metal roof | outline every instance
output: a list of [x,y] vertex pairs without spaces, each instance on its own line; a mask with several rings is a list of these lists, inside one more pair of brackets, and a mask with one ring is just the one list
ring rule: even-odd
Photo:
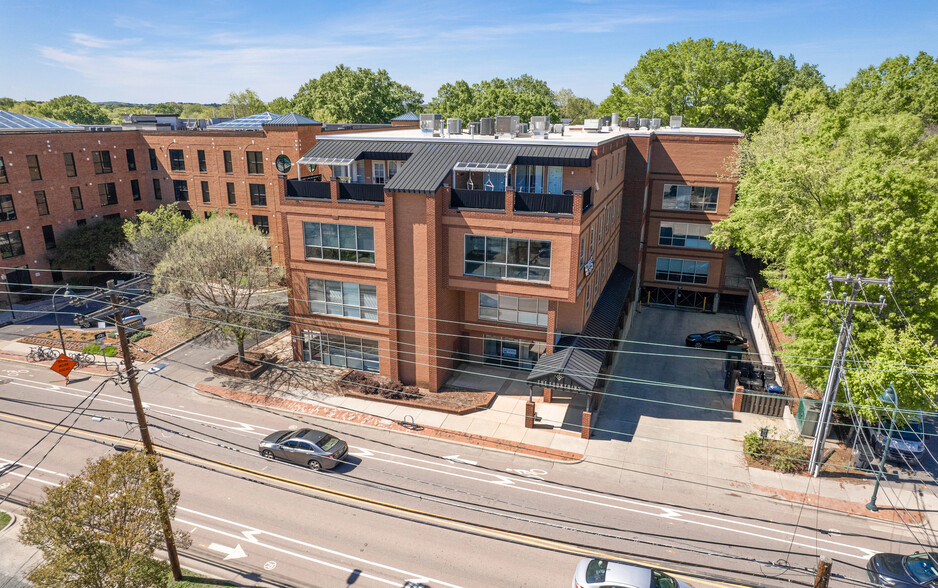
[[408,112],[406,113],[391,119],[391,121],[419,121],[419,115],[412,112]]
[[215,129],[248,130],[260,130],[264,125],[282,116],[278,114],[269,112],[265,112],[219,123],[211,126],[210,129],[215,130]]
[[0,130],[69,129],[80,129],[84,127],[62,122],[0,110]]
[[589,167],[593,148],[578,146],[518,144],[506,140],[504,144],[490,143],[474,143],[470,141],[448,141],[444,139],[402,141],[325,138],[320,136],[316,145],[305,154],[297,163],[311,163],[323,159],[371,159],[408,160],[398,173],[385,184],[385,191],[393,192],[434,193],[448,177],[457,163],[462,162],[501,164],[562,165],[576,167]]
[[528,383],[552,387],[578,388],[582,391],[593,391],[607,353],[610,341],[615,332],[619,316],[625,304],[635,273],[621,264],[616,264],[581,333],[576,335],[569,347],[557,352],[541,356],[527,378]]
[[263,124],[263,126],[297,126],[322,125],[322,123],[304,116],[291,112],[291,113],[281,116]]

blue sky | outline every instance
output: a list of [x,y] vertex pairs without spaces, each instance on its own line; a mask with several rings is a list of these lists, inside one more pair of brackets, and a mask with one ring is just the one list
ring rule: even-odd
[[691,37],[732,41],[817,64],[829,84],[842,86],[861,68],[899,54],[938,53],[938,4],[933,0],[897,0],[889,3],[841,0],[712,2],[552,1],[528,2],[473,0],[454,3],[412,1],[262,2],[175,0],[143,2],[0,0],[0,52],[4,57],[0,96],[43,101],[63,94],[80,94],[94,101],[164,102],[224,102],[230,91],[252,87],[266,102],[280,95],[291,97],[301,84],[343,63],[351,67],[385,68],[394,79],[433,97],[441,84],[459,79],[471,81],[528,74],[546,80],[553,89],[568,88],[600,102],[646,50]]

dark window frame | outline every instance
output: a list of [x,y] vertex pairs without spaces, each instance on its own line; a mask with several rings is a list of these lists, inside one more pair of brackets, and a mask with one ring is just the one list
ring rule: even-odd
[[43,238],[44,236],[45,247],[47,251],[56,249],[56,243],[55,238],[54,229],[53,225],[43,225],[42,228]]
[[209,203],[211,202],[209,186],[209,182],[204,180],[201,181],[202,203]]
[[126,156],[128,168],[128,171],[136,171],[137,167],[136,166],[135,152],[133,148],[127,148],[126,151]]
[[70,192],[73,206],[73,210],[77,211],[79,210],[83,210],[83,202],[80,190],[80,186],[70,186]]
[[38,159],[38,155],[26,155],[27,162],[27,166],[29,170],[31,181],[38,181],[42,180],[41,166]]
[[264,235],[270,235],[269,224],[269,217],[264,215],[252,215],[252,225],[256,228],[260,230]]
[[141,201],[142,197],[139,185],[139,180],[135,179],[131,179],[130,184],[132,196],[132,201]]
[[36,201],[37,209],[39,216],[45,216],[50,214],[47,197],[44,189],[34,191],[34,196]]
[[226,182],[226,189],[228,201],[228,206],[233,206],[237,205],[235,184],[232,182]]
[[249,184],[249,188],[250,202],[251,206],[263,207],[267,207],[266,190],[266,184]]
[[106,174],[113,173],[113,169],[109,150],[92,151],[92,159],[94,166],[95,174]]
[[116,185],[114,182],[106,182],[104,183],[99,183],[98,186],[99,201],[101,206],[110,206],[118,204]]
[[174,201],[179,202],[188,202],[189,198],[188,184],[187,180],[173,180],[173,189]]
[[15,208],[15,204],[12,194],[4,194],[0,196],[0,222],[12,221],[17,219]]
[[186,171],[185,158],[185,152],[181,149],[170,149],[168,150],[170,165],[170,171],[175,172],[182,172]]
[[205,152],[204,150],[197,150],[197,154],[199,170],[200,173],[207,173],[207,166]]
[[9,182],[3,157],[0,157],[0,184],[4,184]]
[[264,161],[263,152],[259,151],[246,151],[247,173],[250,175],[264,175]]
[[153,178],[152,185],[153,183],[154,199],[158,200],[162,200],[162,196],[161,183],[159,178]]
[[233,164],[231,152],[230,150],[224,150],[223,153],[224,169],[226,174],[230,174],[233,173]]
[[63,156],[65,167],[67,177],[77,177],[77,170],[75,162],[74,155],[72,152],[64,152]]
[[19,229],[4,233],[0,233],[0,259],[7,259],[20,256],[25,255],[25,250]]
[[159,169],[158,160],[155,149],[148,149],[148,153],[150,164],[150,170],[156,171]]

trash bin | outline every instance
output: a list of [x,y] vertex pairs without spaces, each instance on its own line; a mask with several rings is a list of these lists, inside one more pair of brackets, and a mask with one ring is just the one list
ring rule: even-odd
[[815,436],[818,423],[821,401],[803,397],[800,400],[796,416],[796,420],[800,434],[804,436]]

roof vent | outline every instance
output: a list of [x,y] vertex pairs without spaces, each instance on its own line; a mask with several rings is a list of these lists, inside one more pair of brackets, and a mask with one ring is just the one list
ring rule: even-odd
[[496,131],[494,118],[480,118],[480,135],[494,135]]
[[669,126],[673,129],[680,129],[682,125],[682,119],[683,117],[679,115],[675,115],[670,117]]
[[475,135],[480,134],[480,122],[470,122],[468,125],[470,135],[474,137]]
[[620,123],[619,114],[617,113],[612,113],[611,118],[611,126],[615,127],[619,127]]

